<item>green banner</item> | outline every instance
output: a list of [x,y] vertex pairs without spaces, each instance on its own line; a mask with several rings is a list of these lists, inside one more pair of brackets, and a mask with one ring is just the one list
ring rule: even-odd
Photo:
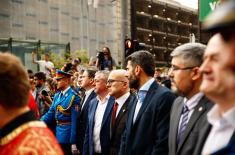
[[205,17],[219,5],[220,1],[218,0],[200,0],[199,3],[200,3],[199,6],[199,19],[201,22],[204,21]]

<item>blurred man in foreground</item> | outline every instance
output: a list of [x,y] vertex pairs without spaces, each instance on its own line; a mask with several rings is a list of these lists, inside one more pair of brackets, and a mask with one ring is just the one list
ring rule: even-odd
[[63,154],[61,149],[52,132],[47,128],[45,123],[39,121],[35,118],[34,113],[29,110],[28,105],[28,98],[30,91],[30,86],[27,74],[22,64],[19,59],[12,55],[7,53],[0,53],[0,117],[0,155],[25,154],[30,154],[61,155]]
[[208,17],[204,23],[204,29],[210,32],[217,33],[209,42],[208,46],[214,42],[211,46],[212,50],[205,55],[204,65],[202,65],[201,69],[204,74],[203,84],[202,84],[201,88],[206,94],[210,98],[215,101],[216,105],[211,111],[208,115],[208,119],[212,125],[212,129],[208,137],[202,153],[204,154],[213,153],[216,155],[231,154],[235,154],[235,126],[234,122],[235,116],[235,98],[234,94],[235,90],[235,28],[235,0],[231,0],[226,2],[220,6],[210,15]]

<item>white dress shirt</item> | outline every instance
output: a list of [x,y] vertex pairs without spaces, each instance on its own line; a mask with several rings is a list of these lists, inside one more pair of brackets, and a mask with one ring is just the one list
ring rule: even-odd
[[235,108],[233,108],[221,115],[218,105],[216,105],[208,112],[207,117],[208,121],[212,126],[212,128],[206,141],[202,151],[202,155],[207,155],[215,152],[221,149],[226,146],[229,142],[234,132],[235,128]]
[[[194,111],[195,106],[196,107],[203,96],[203,92],[202,94],[201,92],[196,94],[188,100],[186,99],[188,98],[184,98],[184,103],[188,108],[189,111],[187,123],[188,123],[188,122]],[[183,117],[183,116],[182,114],[178,125],[178,135],[179,133],[180,127]]]
[[82,105],[82,110],[83,108],[85,104],[84,104],[87,100],[90,95],[94,89],[93,87],[92,89],[85,91],[85,98]]
[[116,111],[116,116],[117,118],[118,114],[120,111],[122,107],[126,101],[127,99],[130,95],[129,91],[128,93],[127,93],[123,95],[117,99],[116,100],[116,101],[118,105],[117,112]]
[[94,123],[93,134],[94,150],[95,153],[101,153],[102,149],[101,151],[100,136],[100,134],[103,117],[108,103],[108,101],[110,96],[108,95],[107,95],[104,102],[101,102],[100,98],[97,95],[98,103],[95,114]]
[[[140,91],[146,91],[146,95],[147,93],[147,92],[152,84],[152,83],[156,81],[154,80],[156,79],[152,78],[146,82],[139,90]],[[137,116],[142,105],[142,103],[138,98],[138,101],[136,105],[133,119],[133,124],[135,121]]]

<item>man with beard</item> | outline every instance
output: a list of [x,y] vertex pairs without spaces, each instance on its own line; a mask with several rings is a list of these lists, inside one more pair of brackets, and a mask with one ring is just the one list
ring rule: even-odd
[[[169,155],[180,155],[199,154],[198,151],[200,152],[202,145],[200,144],[204,142],[198,140],[198,136],[202,133],[206,136],[209,132],[208,130],[209,126],[203,130],[200,129],[207,124],[207,120],[206,115],[208,111],[209,111],[213,104],[205,97],[203,93],[198,90],[202,81],[202,76],[200,72],[199,73],[199,68],[203,61],[203,56],[206,46],[202,44],[198,43],[187,43],[176,48],[171,54],[172,58],[171,65],[172,65],[169,71],[169,76],[171,79],[173,88],[179,96],[174,102],[171,112],[170,126],[169,139]],[[196,144],[201,146],[196,149]]]
[[70,80],[71,74],[68,73],[60,70],[57,70],[56,75],[57,85],[57,89],[61,91],[57,93],[56,93],[53,100],[52,105],[51,105],[49,110],[46,114],[42,116],[41,120],[42,120],[48,124],[53,123],[51,122],[56,121],[56,137],[60,144],[65,154],[68,155],[72,154],[72,151],[77,152],[76,146],[77,128],[77,124],[78,120],[77,119],[79,112],[80,97],[77,94],[70,86]]
[[48,110],[50,106],[44,99],[44,95],[41,93],[44,91],[48,93],[49,93],[49,89],[47,88],[45,84],[46,80],[46,74],[42,72],[38,72],[34,74],[34,80],[36,88],[35,95],[35,99],[39,112],[40,117],[45,114]]
[[122,137],[121,143],[120,150],[119,154],[124,155],[129,155],[133,154],[138,155],[163,154],[168,154],[168,134],[169,128],[170,110],[175,97],[172,92],[168,89],[157,84],[154,78],[153,79],[154,74],[155,64],[153,55],[147,51],[138,51],[127,57],[127,64],[126,68],[128,72],[128,76],[130,83],[130,87],[137,89],[137,101],[133,103],[132,107],[129,111],[126,128]]

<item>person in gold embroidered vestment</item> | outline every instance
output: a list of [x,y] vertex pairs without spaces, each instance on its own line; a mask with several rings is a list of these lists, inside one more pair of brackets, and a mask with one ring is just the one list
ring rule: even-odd
[[44,122],[37,120],[33,112],[29,110],[28,105],[28,95],[30,90],[30,86],[27,74],[25,68],[17,57],[11,54],[7,53],[0,53],[0,155],[50,155],[64,155],[56,139],[51,131],[49,130]]

